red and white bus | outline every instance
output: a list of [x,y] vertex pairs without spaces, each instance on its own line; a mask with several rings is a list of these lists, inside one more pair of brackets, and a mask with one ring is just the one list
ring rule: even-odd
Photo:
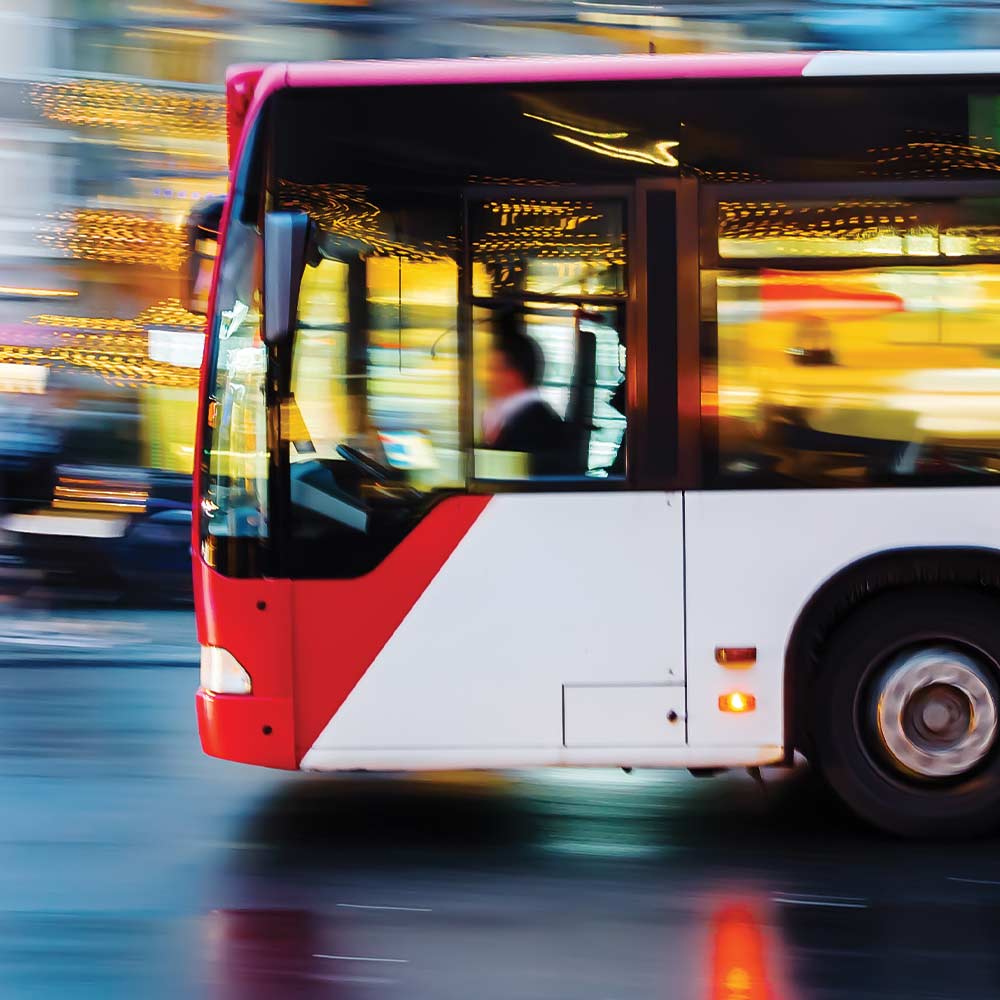
[[202,677],[197,702],[202,745],[211,755],[264,766],[315,771],[589,766],[727,768],[790,763],[796,750],[811,759],[858,814],[893,831],[923,835],[984,829],[1000,817],[1000,491],[1000,101],[1000,52],[654,56],[300,64],[234,68],[228,81],[232,189],[223,215],[203,369],[193,544]]

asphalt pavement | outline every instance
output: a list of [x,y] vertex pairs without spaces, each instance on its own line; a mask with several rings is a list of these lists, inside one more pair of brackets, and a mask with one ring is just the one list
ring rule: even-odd
[[[966,844],[911,844],[872,833],[845,814],[807,770],[767,773],[763,790],[741,772],[704,780],[677,773],[563,770],[494,775],[316,777],[248,768],[203,757],[197,742],[192,699],[197,680],[189,612],[33,611],[26,616],[9,606],[0,619],[0,997],[5,998],[306,998],[430,1000],[754,1000],[990,998],[1000,996],[1000,856],[997,839]],[[78,651],[71,641],[75,631],[87,639]]]

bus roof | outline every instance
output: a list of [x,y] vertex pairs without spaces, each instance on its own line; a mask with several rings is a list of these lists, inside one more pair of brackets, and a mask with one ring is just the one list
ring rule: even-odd
[[461,59],[370,60],[287,63],[233,67],[227,75],[227,98],[231,160],[245,120],[251,119],[269,95],[284,88],[456,85],[633,81],[663,79],[724,79],[813,77],[817,78],[970,75],[1000,74],[1000,48],[967,51],[768,53],[522,57],[496,57]]

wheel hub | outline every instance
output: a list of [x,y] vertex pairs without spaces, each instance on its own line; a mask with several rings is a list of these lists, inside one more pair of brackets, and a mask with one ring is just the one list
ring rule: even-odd
[[879,737],[891,760],[901,769],[925,778],[953,777],[968,771],[987,755],[994,742],[997,730],[997,708],[993,689],[985,669],[966,653],[941,647],[934,647],[905,653],[896,658],[882,677],[877,689],[877,721]]

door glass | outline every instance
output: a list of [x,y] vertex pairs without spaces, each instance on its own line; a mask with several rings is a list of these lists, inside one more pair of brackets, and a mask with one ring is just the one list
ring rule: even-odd
[[619,200],[547,199],[512,196],[470,204],[472,252],[475,476],[481,479],[600,478],[625,474],[625,310],[626,268],[625,203]]

